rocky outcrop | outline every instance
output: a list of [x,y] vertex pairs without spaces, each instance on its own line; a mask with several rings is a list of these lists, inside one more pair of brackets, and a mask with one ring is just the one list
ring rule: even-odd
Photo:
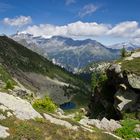
[[81,120],[80,119],[80,124],[81,124],[87,127],[87,126],[91,127],[89,126],[94,126],[98,128],[99,129],[104,130],[110,132],[112,132],[119,128],[121,128],[121,125],[119,124],[120,123],[114,120],[113,119],[109,120],[105,118],[104,117],[101,121],[96,119],[91,119],[85,118]]
[[108,80],[109,84],[113,86],[115,90],[114,95],[114,104],[113,104],[116,110],[119,111],[120,114],[127,112],[127,113],[132,112],[138,112],[138,106],[140,105],[139,101],[140,95],[140,76],[133,73],[126,72],[126,71],[121,69],[121,65],[119,64],[114,64],[114,66],[113,70],[111,65],[107,71]]
[[39,113],[34,110],[30,103],[25,100],[22,99],[18,97],[12,96],[14,95],[8,95],[10,94],[0,92],[0,104],[4,105],[0,107],[4,110],[6,110],[7,109],[12,111],[13,113],[18,119],[25,120],[33,119],[38,118],[42,118],[42,117]]
[[10,129],[6,127],[0,125],[0,138],[5,138],[9,136],[9,133],[7,131]]
[[135,89],[139,89],[140,91],[140,76],[138,76],[135,74],[129,74],[127,75],[128,81],[131,87]]
[[[101,118],[106,117],[110,119],[112,116],[115,120],[116,118],[121,119],[125,113],[134,113],[136,118],[139,118],[140,120],[140,76],[138,73],[138,71],[137,64],[133,64],[134,60],[133,63],[130,59],[126,64],[126,60],[124,60],[122,62],[111,64],[107,71],[106,70],[107,79],[103,84],[98,87],[96,87],[93,95],[91,98],[91,102],[89,106],[89,114],[92,117],[95,112],[97,113],[96,116],[101,119]],[[129,62],[131,62],[131,66],[128,71],[127,69]],[[135,66],[136,67],[135,69],[133,68],[133,72],[132,70],[131,72],[131,67],[133,67]],[[97,107],[101,109],[97,112]],[[124,64],[124,61],[125,61],[126,67],[122,64]],[[134,72],[137,71],[136,73]],[[116,116],[115,118],[114,117],[115,116]]]
[[137,124],[135,127],[134,132],[140,133],[140,124]]
[[78,126],[74,126],[70,123],[66,121],[59,119],[56,118],[48,114],[44,114],[45,119],[51,122],[52,123],[59,125],[64,126],[69,129],[78,130]]

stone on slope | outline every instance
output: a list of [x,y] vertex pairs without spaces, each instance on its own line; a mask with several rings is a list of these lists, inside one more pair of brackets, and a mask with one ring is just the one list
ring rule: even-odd
[[140,57],[140,52],[136,52],[131,55],[132,58],[136,58]]
[[10,95],[6,93],[0,92],[0,104],[2,104],[10,110],[12,110],[14,115],[18,118],[22,120],[26,120],[27,118],[27,120],[37,118],[42,118],[42,116],[36,111],[35,111],[29,102],[18,97],[16,97],[12,95]]
[[104,118],[103,118],[100,123],[101,125],[101,129],[106,130],[110,132],[112,132],[119,128],[121,128],[121,125],[116,121],[112,119],[109,121],[108,119]]
[[7,131],[10,129],[6,127],[0,125],[0,138],[5,138],[9,136],[9,133]]
[[134,132],[140,133],[140,124],[137,124],[134,130]]
[[3,105],[0,105],[0,110],[2,110],[4,112],[10,110],[8,108]]
[[0,120],[3,120],[7,118],[2,114],[0,114]]
[[121,111],[125,111],[129,109],[130,110],[132,111],[135,110],[136,104],[138,97],[138,95],[132,90],[127,90],[123,91],[120,89],[119,89],[114,96],[115,98],[114,106],[117,110],[121,112]]
[[132,88],[139,89],[140,89],[140,76],[138,76],[134,74],[129,74],[128,76],[127,74],[128,81]]
[[48,119],[51,123],[64,126],[69,129],[77,130],[79,128],[77,126],[73,126],[72,124],[66,121],[52,117],[52,116],[44,113],[44,117],[45,117],[47,121]]
[[105,118],[104,117],[101,121],[96,119],[92,119],[84,118],[85,119],[81,119],[79,123],[87,127],[91,128],[91,126],[94,126],[98,128],[99,129],[105,130],[109,132],[112,132],[121,127],[121,126],[117,121],[110,119],[112,120],[109,120]]

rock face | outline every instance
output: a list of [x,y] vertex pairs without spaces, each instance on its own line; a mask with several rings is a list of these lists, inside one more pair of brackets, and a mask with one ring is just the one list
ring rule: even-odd
[[139,89],[140,91],[140,76],[138,76],[134,74],[129,74],[128,76],[127,74],[128,81],[132,88],[137,89]]
[[134,132],[138,132],[139,134],[140,130],[140,125],[138,124],[137,123],[135,130],[134,128]]
[[115,99],[114,106],[117,110],[121,112],[121,111],[130,110],[131,112],[135,110],[136,108],[135,104],[136,106],[138,96],[134,91],[130,90],[123,91],[120,89],[115,93],[115,97],[114,95]]
[[140,76],[133,73],[130,73],[126,71],[121,69],[121,65],[117,64],[116,63],[114,68],[113,70],[111,65],[110,67],[107,71],[108,80],[109,84],[113,86],[115,90],[114,95],[114,104],[113,104],[116,110],[120,112],[118,113],[131,112],[138,112],[138,107],[140,103],[139,104],[140,92]]
[[[96,112],[98,117],[99,118],[107,117],[108,118],[112,118],[115,116],[117,117],[113,119],[121,119],[125,113],[134,113],[136,118],[139,118],[140,120],[140,76],[138,73],[139,69],[138,64],[134,64],[135,61],[129,60],[124,60],[119,63],[115,63],[110,65],[106,72],[107,78],[107,79],[102,86],[101,84],[99,87],[95,88],[95,91],[92,97],[91,98],[91,103],[89,106],[89,115],[93,114]],[[99,109],[100,108],[101,108],[100,111],[97,112],[96,111],[97,109],[97,105]],[[129,63],[129,66],[130,64],[129,71],[127,68]],[[139,62],[139,60],[137,57],[137,62]],[[131,71],[131,68],[133,68],[133,71]],[[111,116],[111,114],[114,114],[114,116]],[[126,64],[125,66],[123,65]]]
[[0,138],[5,138],[9,136],[9,133],[7,131],[10,129],[6,127],[0,125]]
[[51,122],[52,123],[59,125],[66,126],[64,127],[71,129],[76,130],[79,128],[76,126],[74,126],[70,123],[66,121],[52,117],[51,115],[45,114],[44,113],[44,117],[47,118],[45,119]]
[[105,130],[109,132],[112,132],[119,128],[121,128],[121,124],[120,126],[119,122],[116,121],[111,119],[112,120],[109,120],[105,118],[104,117],[101,121],[96,119],[91,119],[85,118],[81,120],[80,119],[80,124],[81,124],[85,126],[95,126],[99,129]]
[[4,104],[2,105],[6,107],[3,107],[3,109],[9,108],[7,109],[13,111],[13,114],[18,118],[22,120],[27,120],[37,118],[42,118],[42,116],[37,112],[33,109],[30,103],[18,97],[13,97],[15,96],[4,93],[0,92],[0,104]]

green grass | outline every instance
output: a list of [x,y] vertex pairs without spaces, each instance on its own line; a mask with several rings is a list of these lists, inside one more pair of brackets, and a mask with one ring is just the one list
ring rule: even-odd
[[117,139],[113,137],[106,134],[104,134],[100,132],[93,133],[86,131],[82,131],[84,130],[80,129],[77,131],[71,130],[66,128],[62,126],[53,124],[47,121],[46,120],[42,122],[34,120],[24,121],[19,120],[13,117],[14,118],[8,118],[5,120],[0,120],[0,124],[9,128],[10,137],[8,137],[4,140],[19,140],[23,139],[30,140],[115,140]]
[[122,61],[122,70],[126,70],[125,71],[139,75],[140,75],[140,58],[134,58],[133,60],[127,61]]
[[125,139],[126,140],[128,140],[132,138],[140,138],[140,132],[135,132],[133,131],[135,127],[136,124],[140,124],[140,121],[131,119],[128,119],[124,120],[121,122],[122,128],[117,129],[116,132],[117,135]]
[[74,118],[75,121],[78,122],[82,119],[83,119],[84,114],[81,112],[76,112]]
[[[73,90],[68,93],[71,94],[79,94],[78,96],[82,98],[86,98],[85,94],[90,92],[89,88],[90,88],[89,84],[77,75],[75,75],[56,65],[55,65],[50,61],[38,54],[30,50],[16,42],[9,38],[5,36],[1,36],[0,39],[0,59],[1,57],[4,61],[3,65],[6,65],[8,69],[8,70],[12,71],[15,75],[20,73],[22,77],[22,75],[21,71],[25,72],[29,72],[36,73],[46,76],[47,76],[53,79],[54,78],[58,79],[60,81],[68,83],[71,85],[73,85],[78,88],[78,92]],[[79,98],[75,98],[77,99],[76,102],[79,102],[80,99]],[[28,85],[28,87],[32,87],[32,85]],[[26,85],[24,82],[22,83]]]
[[0,51],[0,56],[4,61],[5,65],[6,65],[12,69],[20,69],[26,72],[33,72],[38,73],[49,76],[49,77],[53,78],[57,78],[61,80],[61,81],[78,84],[83,83],[82,79],[79,77],[75,75],[56,65],[55,65],[50,61],[38,54],[32,51],[21,45],[9,38],[5,36],[1,36],[0,39],[1,45],[0,43],[0,47],[1,53]]
[[3,67],[1,63],[0,65],[0,80],[1,80],[6,83],[7,82],[10,80],[12,83],[12,84],[16,84],[14,80],[13,80],[11,75],[9,75],[11,74],[7,72],[9,71],[5,70],[7,69]]

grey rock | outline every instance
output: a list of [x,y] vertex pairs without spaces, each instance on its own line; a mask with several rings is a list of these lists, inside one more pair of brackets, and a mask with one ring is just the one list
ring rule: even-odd
[[133,131],[136,132],[138,132],[139,134],[140,130],[140,125],[138,123]]
[[101,123],[101,128],[104,130],[108,130],[106,131],[112,132],[119,128],[121,128],[121,125],[119,123],[112,119],[109,121],[108,119],[104,118],[103,118],[100,123]]
[[63,115],[64,115],[64,112],[61,108],[57,108],[56,113],[60,115],[60,116]]
[[128,81],[132,88],[139,89],[140,91],[140,76],[138,76],[134,74],[129,74],[128,76],[127,74]]
[[0,114],[0,120],[3,120],[7,118],[2,114]]
[[101,121],[97,119],[90,119],[87,118],[80,120],[80,124],[84,125],[85,126],[90,128],[90,126],[94,126],[100,129],[108,131],[108,132],[112,132],[119,128],[121,128],[121,124],[120,126],[119,122],[116,121],[111,119],[112,120],[109,120],[105,118],[104,117]]
[[0,125],[0,138],[5,138],[9,136],[10,135],[7,131],[10,129],[6,127]]
[[134,91],[130,90],[122,91],[120,88],[116,93],[114,97],[115,99],[114,106],[117,110],[121,112],[122,111],[128,110],[128,109],[132,111],[136,109],[135,107],[136,107],[137,100],[138,96]]
[[14,115],[10,112],[7,112],[7,117],[10,117]]
[[46,120],[50,121],[52,123],[59,125],[65,126],[65,127],[70,129],[77,130],[78,128],[78,126],[74,126],[70,123],[66,121],[59,119],[56,118],[50,115],[44,113],[44,118],[45,116]]
[[112,64],[109,68],[109,70],[113,71],[114,70],[116,74],[120,74],[122,72],[121,67],[121,65],[117,64]]
[[4,112],[10,109],[8,109],[8,108],[3,105],[0,105],[0,110],[2,110]]
[[2,104],[8,108],[10,110],[12,110],[14,115],[18,118],[22,120],[27,120],[37,118],[42,118],[42,117],[39,113],[35,111],[29,102],[18,97],[14,97],[13,95],[8,95],[10,94],[0,92],[0,104]]

